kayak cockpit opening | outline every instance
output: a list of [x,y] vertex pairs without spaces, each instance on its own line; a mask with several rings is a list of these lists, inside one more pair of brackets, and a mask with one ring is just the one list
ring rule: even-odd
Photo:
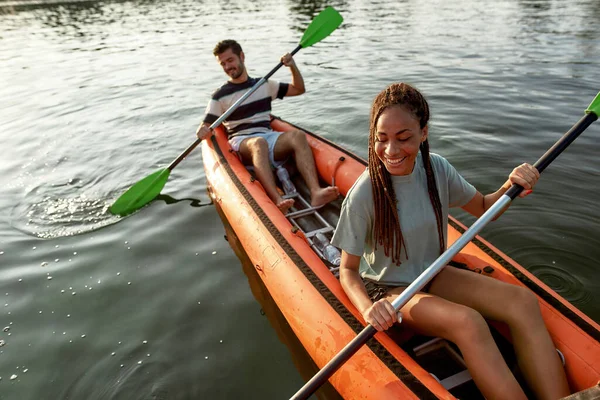
[[[339,249],[331,244],[331,239],[339,218],[342,199],[338,199],[323,206],[319,207],[312,207],[310,204],[310,191],[302,178],[297,173],[291,177],[278,171],[277,175],[279,186],[284,194],[283,198],[290,198],[294,199],[294,204],[287,213],[286,217],[295,228],[301,231],[314,251],[323,261],[334,275],[339,279],[339,268],[341,260],[341,253]],[[285,168],[279,168],[285,170]]]

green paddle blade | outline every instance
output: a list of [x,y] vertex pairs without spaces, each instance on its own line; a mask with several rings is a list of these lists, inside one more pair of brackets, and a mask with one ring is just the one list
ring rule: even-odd
[[325,38],[341,25],[343,19],[339,13],[332,7],[326,7],[320,14],[315,17],[305,32],[301,40],[300,45],[303,48],[309,47]]
[[590,104],[586,110],[586,113],[593,113],[598,117],[600,117],[600,92],[599,92],[594,99]]
[[169,178],[170,170],[166,168],[157,171],[138,182],[117,199],[113,205],[109,209],[110,212],[115,215],[125,216],[139,209],[154,199],[159,194]]

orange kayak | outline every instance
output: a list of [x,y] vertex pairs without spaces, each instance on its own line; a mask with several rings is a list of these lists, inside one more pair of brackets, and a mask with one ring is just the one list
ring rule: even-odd
[[[214,136],[202,143],[202,151],[209,192],[224,222],[228,226],[296,337],[319,369],[342,350],[366,325],[360,314],[346,296],[337,278],[335,265],[321,257],[325,251],[314,245],[317,232],[330,238],[339,216],[341,201],[336,201],[316,211],[300,200],[307,190],[299,178],[294,180],[300,197],[287,215],[283,215],[266,194],[262,186],[242,164],[230,147],[222,128],[218,128]],[[454,344],[437,338],[423,337],[405,327],[396,326],[387,331],[378,333],[340,368],[329,380],[334,392],[346,399],[428,399],[483,398],[472,381]],[[456,266],[516,285],[527,287],[537,295],[544,319],[556,346],[562,356],[572,392],[587,392],[585,399],[600,395],[600,326],[509,257],[478,236],[453,259]],[[314,133],[305,131],[322,183],[335,184],[343,197],[366,167],[364,160]],[[489,321],[493,335],[507,362],[519,378],[508,329],[503,324]],[[467,228],[450,216],[448,230],[449,245],[453,243]],[[275,117],[272,121],[272,128],[279,131],[301,129]],[[295,393],[281,393],[283,399]]]

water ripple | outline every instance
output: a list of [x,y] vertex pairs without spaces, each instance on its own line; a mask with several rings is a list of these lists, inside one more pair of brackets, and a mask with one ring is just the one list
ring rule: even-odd
[[85,193],[75,197],[54,197],[46,194],[41,200],[30,203],[21,203],[14,207],[12,213],[12,225],[23,232],[39,238],[50,239],[67,236],[71,236],[93,231],[117,222],[120,218],[109,213],[108,209],[111,204],[105,199],[88,197]]
[[576,306],[581,306],[591,302],[594,298],[593,294],[585,289],[581,281],[575,276],[569,272],[553,264],[538,264],[528,267],[529,271],[533,273],[541,280],[557,293]]

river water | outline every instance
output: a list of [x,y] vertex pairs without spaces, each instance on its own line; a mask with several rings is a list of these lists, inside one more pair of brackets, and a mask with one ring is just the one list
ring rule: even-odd
[[[226,78],[211,53],[220,39],[233,38],[242,42],[251,76],[263,75],[276,65],[281,55],[294,49],[312,18],[327,5],[333,5],[346,19],[341,27],[323,42],[299,52],[295,58],[305,78],[307,94],[275,103],[274,114],[327,137],[365,157],[369,108],[373,97],[392,81],[407,81],[424,91],[432,106],[431,150],[443,155],[484,194],[497,189],[517,164],[534,161],[577,121],[600,88],[600,4],[597,0],[405,1],[354,0],[344,1],[156,1],[0,2],[0,311],[0,399],[265,399],[290,397],[303,383],[296,350],[253,278],[224,239],[225,229],[208,196],[200,151],[196,150],[174,170],[160,198],[132,216],[121,219],[110,215],[106,209],[130,185],[169,163],[192,142],[210,95]],[[520,263],[596,321],[600,321],[600,212],[597,207],[600,182],[600,125],[593,125],[544,172],[533,195],[517,201],[502,217],[484,230],[483,236]],[[287,81],[290,74],[284,67],[272,79]],[[453,214],[468,225],[474,220],[460,211]]]

